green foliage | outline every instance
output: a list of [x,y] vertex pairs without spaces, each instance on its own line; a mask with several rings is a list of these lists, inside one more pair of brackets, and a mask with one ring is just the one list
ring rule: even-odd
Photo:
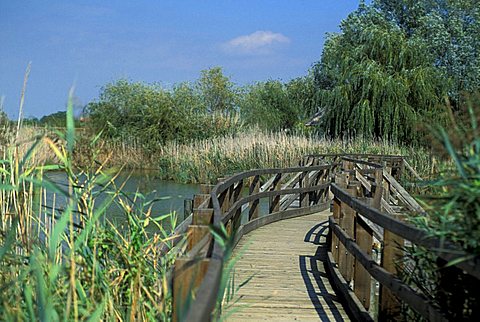
[[[451,160],[450,167],[447,171],[439,174],[437,179],[425,183],[432,191],[431,195],[422,197],[427,214],[410,218],[412,222],[424,229],[431,235],[454,243],[468,254],[460,259],[460,261],[470,260],[480,255],[480,131],[478,127],[480,102],[480,94],[465,101],[470,120],[465,121],[459,120],[447,130],[440,128],[436,129],[437,139],[440,143],[437,153],[448,156]],[[463,273],[461,269],[454,267],[456,261],[449,263],[433,256],[421,247],[406,248],[408,258],[406,262],[404,280],[420,290],[452,321],[469,321],[478,320],[480,300],[478,293],[480,282],[477,278]]]
[[150,85],[142,83],[131,83],[125,80],[121,80],[107,85],[102,89],[99,99],[88,104],[86,111],[89,117],[88,123],[95,134],[102,130],[106,138],[128,142],[137,141],[150,150],[159,144],[174,140],[183,142],[196,138],[202,138],[230,133],[236,129],[232,124],[238,125],[233,103],[235,96],[228,78],[224,77],[219,68],[203,71],[199,81],[195,84],[184,83],[174,86],[172,90],[167,90],[156,84]]
[[60,111],[42,117],[38,122],[39,125],[45,125],[51,127],[58,127],[62,128],[66,127],[66,112],[64,111]]
[[422,39],[415,37],[407,37],[407,34],[372,7],[363,5],[342,22],[340,34],[330,35],[325,45],[321,61],[314,68],[315,82],[320,108],[323,114],[322,127],[326,134],[336,137],[347,137],[358,136],[405,142],[411,142],[417,139],[416,125],[420,122],[429,122],[430,116],[438,119],[442,118],[436,107],[445,92],[445,83],[437,69],[433,67],[432,60]]
[[125,80],[120,80],[115,83],[106,85],[103,89],[98,102],[91,103],[87,106],[91,124],[95,130],[104,129],[105,135],[114,138],[136,138],[146,142],[162,142],[173,139],[177,132],[179,137],[183,136],[186,129],[182,125],[181,111],[179,114],[175,109],[174,103],[170,94],[162,89],[157,85],[145,85],[141,83],[130,83]]
[[459,244],[468,252],[476,255],[480,255],[480,131],[478,127],[480,102],[480,95],[476,95],[476,101],[468,100],[468,113],[470,117],[469,124],[457,123],[447,131],[441,128],[437,131],[443,153],[448,155],[452,161],[449,171],[445,172],[436,180],[428,183],[434,189],[435,196],[426,200],[430,216],[424,219],[418,218],[418,223],[439,237],[447,239]]
[[434,65],[440,69],[446,77],[452,80],[449,89],[449,95],[457,104],[462,90],[471,92],[480,89],[480,36],[480,7],[477,0],[458,0],[454,1],[436,0],[419,1],[403,0],[375,0],[374,6],[406,33],[408,37],[417,37],[423,40],[434,61]]
[[315,113],[317,108],[317,103],[315,97],[315,87],[313,73],[309,72],[309,74],[303,77],[299,77],[291,80],[285,86],[290,100],[296,107],[298,111],[299,119],[303,122],[308,119],[311,115]]
[[273,131],[298,129],[302,126],[315,110],[315,106],[313,78],[309,76],[300,78],[296,78],[285,84],[277,80],[271,80],[264,82],[259,82],[246,88],[240,106],[241,115],[246,124],[253,125],[263,130]]
[[10,121],[7,116],[5,112],[0,110],[0,128],[4,128],[10,125]]
[[233,84],[228,77],[224,76],[221,67],[214,67],[210,69],[201,71],[201,76],[197,82],[196,87],[200,95],[203,106],[208,113],[218,113],[226,115],[234,113],[236,108],[237,94]]
[[10,142],[11,137],[12,127],[12,123],[8,118],[5,112],[0,110],[0,143],[1,145],[5,145]]
[[[124,194],[114,181],[113,170],[106,170],[103,164],[92,162],[92,166],[82,171],[76,170],[72,164],[72,155],[76,141],[71,99],[67,109],[66,133],[58,133],[62,140],[55,142],[48,137],[37,137],[25,155],[20,155],[17,146],[11,146],[6,153],[6,158],[0,162],[0,321],[30,320],[50,321],[69,320],[139,320],[161,321],[170,320],[171,300],[166,275],[176,255],[175,249],[163,255],[159,250],[166,244],[172,246],[168,240],[170,230],[163,229],[165,221],[170,220],[169,227],[175,227],[175,218],[173,214],[156,217],[150,212],[153,201],[138,193],[131,197]],[[41,139],[55,152],[59,162],[55,165],[35,165],[34,160]],[[120,206],[125,216],[125,227],[117,227],[101,220],[114,202]],[[69,181],[65,187],[49,181],[43,176],[44,171],[63,171]],[[65,199],[64,210],[55,205],[45,204],[47,190],[56,194],[56,200]],[[147,233],[146,227],[152,223],[158,226],[158,231]]]
[[241,114],[247,124],[256,125],[265,130],[275,130],[289,128],[293,127],[295,121],[294,110],[289,99],[284,86],[281,82],[272,80],[250,86],[241,105]]

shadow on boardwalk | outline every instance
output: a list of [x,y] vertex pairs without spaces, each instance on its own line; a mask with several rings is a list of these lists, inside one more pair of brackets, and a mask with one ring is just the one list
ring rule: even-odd
[[[233,254],[238,256],[234,274],[237,285],[248,279],[249,281],[236,292],[232,306],[224,313],[228,321],[346,321],[350,320],[341,302],[339,302],[326,275],[323,263],[326,257],[326,245],[327,219],[330,213],[326,211],[310,215],[284,220],[261,227],[244,236],[240,241]],[[239,251],[246,245],[245,251]]]
[[[313,244],[317,246],[317,250],[313,256],[299,256],[300,270],[309,296],[316,310],[321,321],[331,321],[330,317],[335,318],[335,321],[345,321],[341,313],[334,303],[340,301],[335,294],[331,294],[328,290],[324,280],[329,278],[325,272],[325,264],[327,256],[327,247],[326,240],[328,232],[328,221],[324,221],[312,227],[305,236],[304,242]],[[325,316],[325,311],[330,312],[330,316]],[[319,265],[323,266],[319,269]],[[310,269],[307,268],[309,265]],[[325,305],[329,308],[324,307]]]

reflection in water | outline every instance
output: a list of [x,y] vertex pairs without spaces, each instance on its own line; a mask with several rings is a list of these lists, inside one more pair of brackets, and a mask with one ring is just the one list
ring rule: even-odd
[[[152,204],[152,216],[153,218],[173,212],[178,214],[177,225],[184,219],[183,215],[184,199],[192,198],[194,194],[199,193],[199,184],[181,184],[157,179],[154,172],[142,171],[140,172],[126,172],[119,175],[115,180],[115,184],[120,187],[125,181],[125,185],[122,191],[133,200],[136,192],[141,193],[147,200],[160,199]],[[119,205],[115,204],[108,211],[106,215],[107,219],[119,226],[125,222],[125,216]],[[49,180],[63,186],[67,184],[67,179],[65,174],[60,172],[53,172],[46,174]],[[57,196],[55,203],[56,208],[64,208],[66,200],[62,199]],[[96,206],[100,205],[107,195],[103,193],[96,198]],[[53,194],[47,194],[47,204],[51,205],[53,200]],[[137,204],[138,206],[141,202],[138,197]]]

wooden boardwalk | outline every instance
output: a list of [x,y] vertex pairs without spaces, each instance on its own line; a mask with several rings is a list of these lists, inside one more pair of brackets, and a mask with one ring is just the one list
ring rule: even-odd
[[244,236],[235,249],[234,256],[241,256],[235,266],[235,281],[236,287],[248,280],[236,293],[234,299],[224,312],[228,321],[349,321],[349,318],[334,292],[325,272],[324,264],[327,252],[326,237],[328,230],[328,222],[329,210],[320,213],[281,221],[259,228]]
[[[480,279],[480,264],[474,260],[464,261],[471,256],[453,243],[429,236],[427,232],[401,220],[406,213],[424,214],[424,210],[397,180],[402,174],[407,164],[403,157],[383,155],[319,155],[306,157],[298,167],[249,170],[221,180],[214,186],[205,186],[202,193],[195,196],[190,221],[181,232],[187,234],[188,243],[185,255],[176,259],[173,280],[174,315],[177,321],[202,322],[215,318],[226,250],[220,242],[208,236],[212,222],[220,230],[224,224],[240,242],[234,250],[237,262],[233,274],[236,287],[240,287],[231,301],[222,305],[223,321],[340,321],[352,319],[360,321],[391,320],[398,318],[404,304],[427,320],[444,321],[453,320],[422,292],[423,286],[412,287],[400,278],[397,263],[405,263],[403,247],[405,241],[425,248],[446,262],[455,263],[453,276]],[[371,258],[372,248],[381,245],[379,251],[380,263]],[[320,211],[333,201],[333,214]],[[188,305],[188,312],[183,317],[175,313]],[[268,209],[259,206],[261,200],[268,200]],[[193,285],[192,290],[181,292],[185,284]],[[327,229],[331,231],[332,239],[326,240]],[[326,276],[326,267],[333,276]],[[464,289],[452,292],[461,295]],[[439,301],[451,301],[447,297]],[[345,310],[348,305],[350,317]]]

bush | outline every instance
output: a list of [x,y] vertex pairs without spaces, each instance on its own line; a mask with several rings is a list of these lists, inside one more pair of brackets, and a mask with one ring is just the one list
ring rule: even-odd
[[149,85],[141,83],[131,83],[125,80],[120,80],[114,83],[106,85],[101,92],[99,100],[89,103],[86,111],[89,117],[87,124],[94,133],[103,132],[104,137],[125,142],[138,142],[148,149],[153,149],[158,145],[170,141],[186,142],[195,138],[202,138],[229,133],[239,127],[238,119],[233,113],[209,112],[205,111],[201,95],[190,85],[186,83],[181,84],[170,91],[164,89],[157,85]]
[[257,127],[263,130],[271,131],[290,130],[300,129],[310,116],[311,117],[315,110],[315,103],[313,87],[313,79],[309,76],[295,79],[285,84],[277,80],[271,80],[264,82],[259,82],[246,88],[240,104],[240,109],[242,118],[248,125]]

